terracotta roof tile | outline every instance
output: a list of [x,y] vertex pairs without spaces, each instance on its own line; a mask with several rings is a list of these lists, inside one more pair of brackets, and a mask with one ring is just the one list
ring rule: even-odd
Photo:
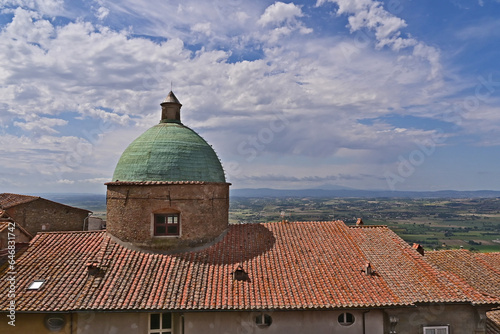
[[485,314],[487,314],[486,333],[494,334],[495,333],[500,333],[500,309],[490,311]]
[[[498,299],[479,294],[467,284],[449,276],[428,263],[413,249],[386,227],[363,227],[349,228],[342,222],[329,222],[270,223],[230,225],[226,235],[218,242],[204,249],[178,254],[157,254],[135,251],[124,247],[103,231],[42,233],[37,235],[26,252],[17,260],[17,311],[119,310],[208,310],[301,309],[321,309],[409,305],[427,301],[450,302],[497,303]],[[240,265],[248,274],[249,280],[233,280],[232,272]],[[25,290],[34,279],[47,279],[40,290]],[[6,310],[8,303],[5,291],[0,291],[0,309]],[[366,275],[361,269],[369,261],[376,274]]]
[[52,201],[38,196],[33,196],[16,194],[6,193],[0,193],[0,208],[4,209],[8,209],[15,206],[22,204],[28,203],[37,200],[41,200],[57,204],[64,207],[85,211],[90,213],[91,211],[84,209],[71,206],[57,202]]
[[352,231],[355,235],[359,246],[367,256],[375,271],[383,277],[389,286],[389,289],[399,296],[404,303],[454,301],[473,301],[477,303],[488,302],[489,298],[482,296],[470,286],[452,277],[447,273],[437,269],[430,264],[414,249],[388,228],[384,226],[377,227],[351,227]]
[[425,258],[430,262],[438,267],[463,280],[485,295],[492,296],[500,298],[500,253],[492,253],[488,254],[474,253],[464,249],[459,250],[451,250],[435,251],[426,253]]
[[17,205],[27,203],[38,199],[41,197],[16,194],[8,193],[1,193],[0,196],[0,204],[4,210]]
[[488,266],[493,270],[494,270],[500,273],[500,252],[492,252],[490,253],[474,253],[475,257],[484,264]]

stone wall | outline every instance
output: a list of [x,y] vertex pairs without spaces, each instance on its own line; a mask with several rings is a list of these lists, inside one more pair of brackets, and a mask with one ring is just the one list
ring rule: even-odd
[[[423,326],[440,325],[449,325],[449,334],[469,334],[484,333],[484,320],[481,324],[482,308],[469,305],[434,304],[425,306],[390,309],[373,309],[280,311],[227,311],[209,312],[205,311],[189,312],[173,312],[173,334],[189,334],[260,333],[284,333],[291,334],[298,333],[379,334],[388,333],[392,330],[401,334],[423,334]],[[81,334],[104,333],[126,333],[133,334],[146,333],[148,329],[149,317],[149,312],[110,312],[91,311],[72,314],[59,313],[65,318],[66,323],[63,330],[57,333],[76,333]],[[50,333],[43,324],[48,314],[32,313],[16,313],[16,328],[6,324],[8,319],[3,312],[2,317],[7,320],[0,322],[0,333]],[[343,312],[350,312],[354,317],[354,322],[346,326],[339,323],[338,318]],[[256,324],[256,318],[263,313],[269,315],[272,320],[271,325],[263,327]],[[390,328],[389,315],[397,316],[398,322],[395,328]]]
[[[8,318],[6,313],[1,313],[0,329],[0,333],[11,334],[33,333],[40,334],[50,334],[55,332],[50,330],[46,325],[47,318],[52,316],[51,314],[43,313],[24,313],[16,312],[14,326],[10,325],[8,322],[12,320]],[[56,332],[60,334],[72,334],[76,332],[72,329],[75,327],[75,320],[70,313],[58,313],[56,316],[64,318],[64,325],[62,329]]]
[[[354,317],[354,323],[347,326],[342,325],[338,322],[338,318],[341,313],[346,312],[345,310],[329,310],[327,311],[293,311],[243,312],[196,312],[184,313],[184,328],[182,332],[185,334],[203,333],[208,334],[231,333],[264,333],[268,334],[275,333],[299,334],[306,333],[370,334],[384,334],[384,313],[380,310],[348,310]],[[271,316],[272,322],[269,327],[263,327],[256,324],[255,318],[263,313]]]
[[[189,184],[136,185],[118,185],[108,184],[107,199],[107,231],[122,241],[129,242],[140,248],[155,250],[170,250],[179,249],[201,245],[210,242],[220,235],[227,229],[229,204],[229,184],[222,183]],[[180,236],[153,236],[153,214],[168,211],[180,212]]]
[[82,209],[72,207],[48,200],[40,198],[30,202],[17,205],[7,209],[6,212],[20,225],[33,235],[36,235],[37,232],[58,231],[79,231],[83,230],[84,219],[88,216],[89,211]]
[[395,329],[397,333],[414,334],[423,334],[423,327],[430,326],[445,326],[449,325],[449,333],[456,334],[485,333],[486,312],[488,308],[475,307],[469,304],[456,305],[440,303],[433,303],[431,304],[418,306],[418,307],[385,311],[390,316],[396,316],[398,320]]

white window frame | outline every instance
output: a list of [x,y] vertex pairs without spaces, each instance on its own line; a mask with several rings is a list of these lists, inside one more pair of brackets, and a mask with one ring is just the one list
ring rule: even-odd
[[[437,334],[437,330],[441,329],[445,329],[446,331],[446,333],[444,334],[449,334],[449,327],[448,325],[445,325],[441,326],[427,326],[423,327],[423,334]],[[432,332],[428,332],[426,331],[431,331],[432,329]]]
[[[148,316],[148,334],[170,334],[174,333],[173,313],[169,312],[158,312],[154,313],[150,313]],[[166,313],[170,314],[171,322],[171,327],[167,329],[162,329],[163,314],[167,314]],[[159,315],[159,329],[151,329],[151,316],[154,315]]]

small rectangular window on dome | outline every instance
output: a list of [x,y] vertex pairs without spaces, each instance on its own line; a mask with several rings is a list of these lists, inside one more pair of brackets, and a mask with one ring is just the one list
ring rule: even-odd
[[168,214],[154,214],[154,236],[179,236],[179,214],[174,214],[170,213]]

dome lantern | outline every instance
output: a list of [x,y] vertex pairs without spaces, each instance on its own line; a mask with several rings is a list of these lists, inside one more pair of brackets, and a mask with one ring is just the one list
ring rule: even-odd
[[162,112],[161,119],[160,123],[172,122],[181,123],[180,118],[180,110],[182,105],[171,90],[164,101],[160,104],[162,108]]

